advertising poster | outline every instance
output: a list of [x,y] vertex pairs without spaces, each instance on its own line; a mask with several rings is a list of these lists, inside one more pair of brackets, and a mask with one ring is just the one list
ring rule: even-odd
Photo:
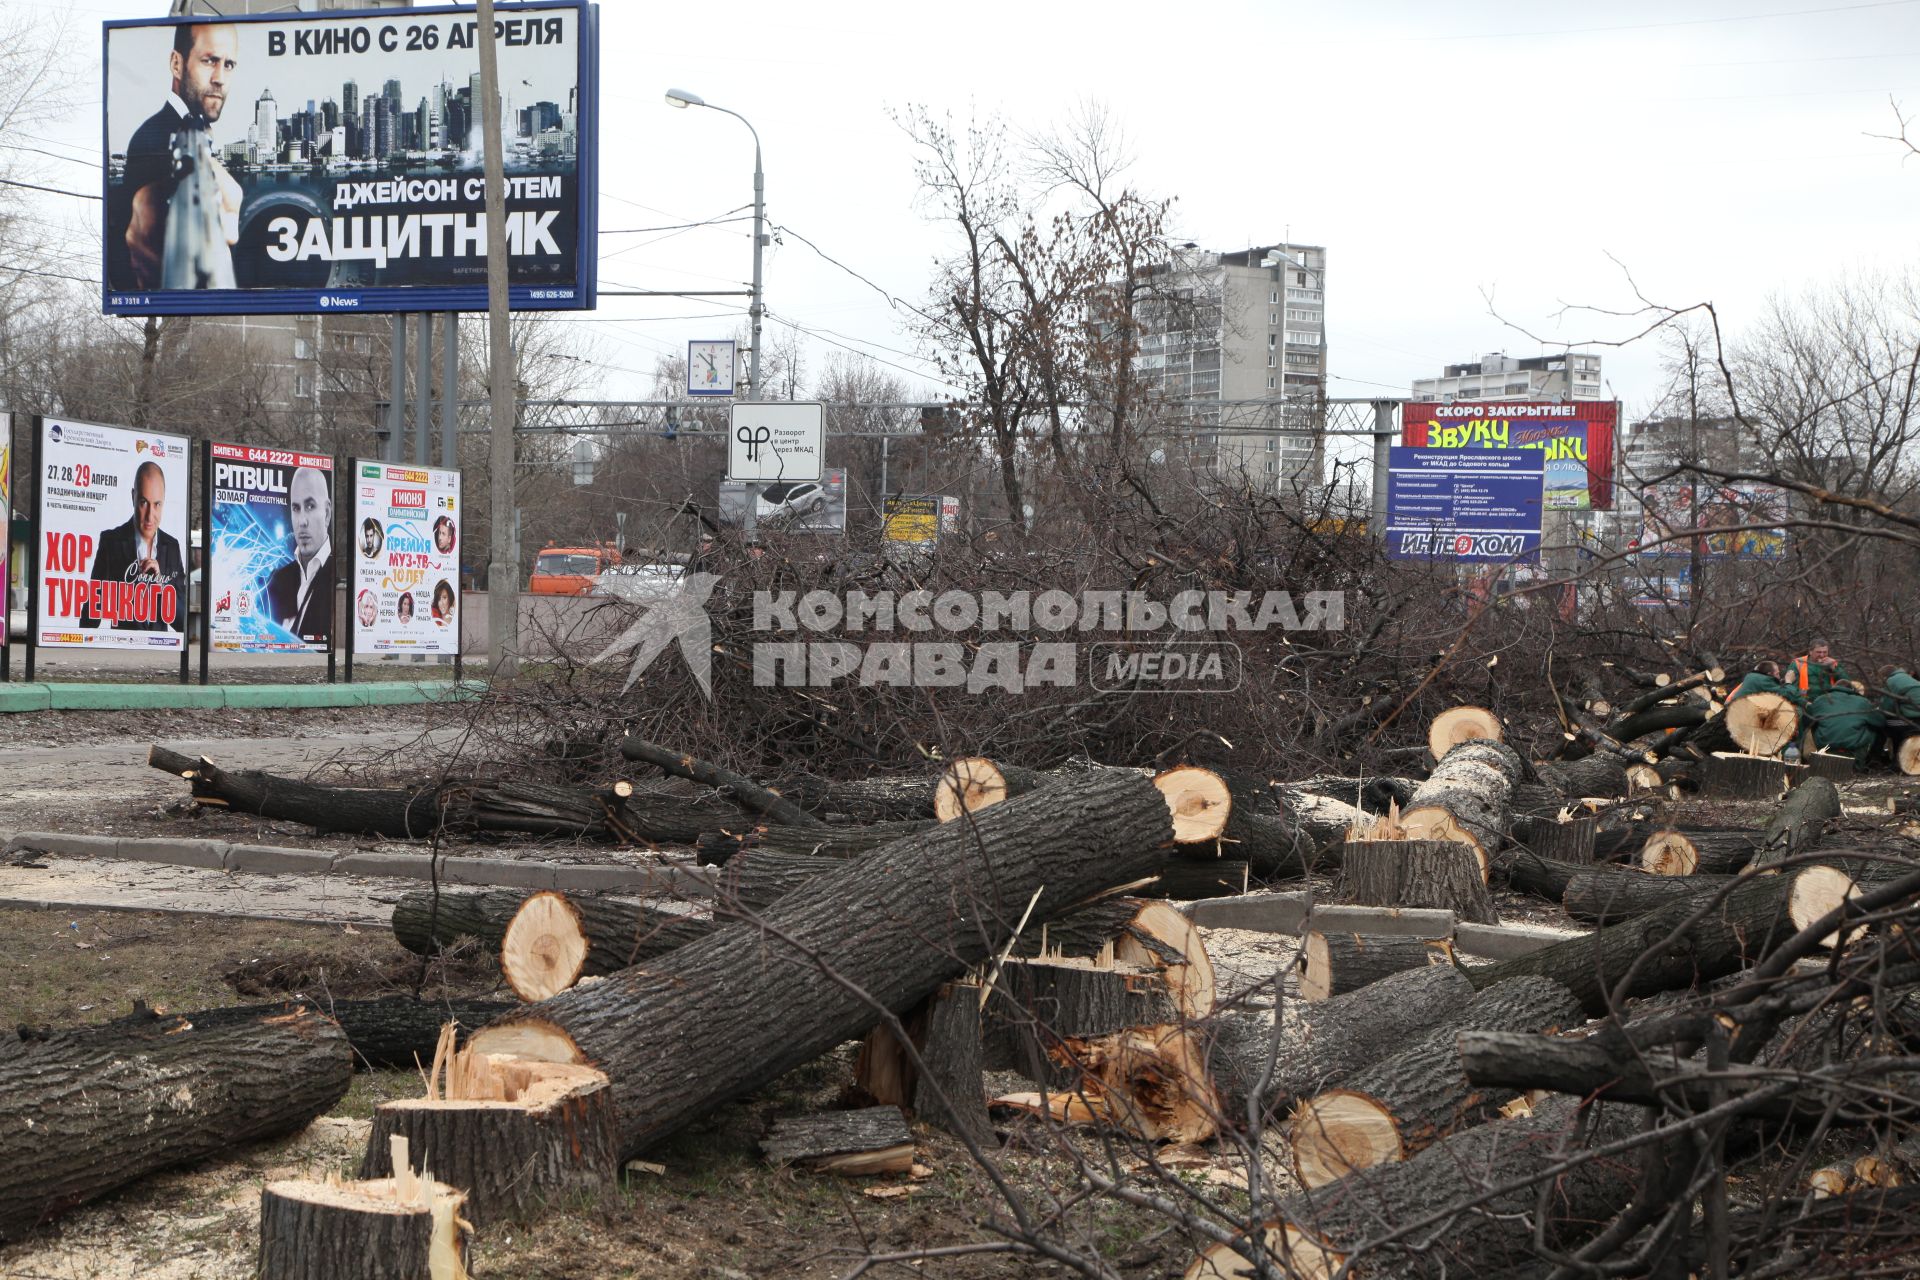
[[[1640,532],[1632,544],[1641,558],[1692,559],[1696,540],[1701,558],[1710,560],[1783,560],[1788,551],[1788,532],[1783,522],[1791,515],[1788,493],[1768,485],[1698,483],[1697,488],[1683,481],[1649,487],[1639,494],[1641,509]],[[1697,498],[1699,511],[1692,509]]]
[[835,468],[824,471],[820,481],[762,483],[722,480],[718,492],[718,518],[722,523],[746,528],[751,514],[753,529],[760,533],[841,534],[846,530],[846,470]]
[[941,499],[938,495],[888,497],[884,500],[882,535],[885,550],[889,555],[910,557],[921,554],[931,554],[937,546],[940,534]]
[[39,493],[39,555],[37,646],[179,650],[183,646],[189,607],[187,560],[190,477],[189,445],[186,438],[47,417],[41,422]]
[[1541,538],[1545,460],[1541,450],[1470,450],[1394,447],[1390,452],[1387,536],[1389,558],[1463,562],[1532,561],[1538,554]]
[[358,460],[354,465],[353,561],[355,568],[349,605],[353,610],[355,654],[403,653],[456,654],[459,642],[461,509],[459,500],[460,477],[457,471]]
[[1403,409],[1403,438],[1406,446],[1448,449],[1538,449],[1546,456],[1544,499],[1546,510],[1610,509],[1613,434],[1619,410],[1616,402],[1573,401],[1565,402],[1408,403]]
[[216,443],[212,445],[212,541],[206,598],[211,601],[211,637],[214,650],[253,653],[327,652],[335,597],[335,550],[330,542],[333,526],[333,462],[328,456]]
[[[154,314],[483,309],[485,304],[484,125],[474,10],[446,8],[105,23],[103,302],[109,314]],[[495,7],[511,304],[517,310],[591,307],[594,302],[597,9],[575,0]]]
[[[10,606],[11,566],[9,558],[11,539],[10,535],[11,517],[12,413],[0,413],[0,424],[4,424],[4,436],[0,436],[0,621],[4,621]],[[11,642],[10,628],[0,634],[0,644]]]

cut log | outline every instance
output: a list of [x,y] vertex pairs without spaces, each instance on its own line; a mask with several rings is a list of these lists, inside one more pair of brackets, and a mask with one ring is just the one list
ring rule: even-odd
[[340,1100],[351,1083],[354,1063],[345,1033],[310,1004],[295,1002],[270,1009],[213,1010],[185,1015],[157,1015],[139,1005],[131,1016],[97,1026],[72,1028],[0,1055],[0,1241],[14,1240],[43,1222],[155,1171],[229,1153],[242,1144],[297,1132]]
[[857,827],[796,827],[769,825],[702,834],[694,843],[700,865],[722,865],[735,854],[746,849],[764,849],[787,853],[840,858],[861,856],[882,845],[924,829],[934,824],[930,821],[893,821]]
[[1516,821],[1523,817],[1546,818],[1552,820],[1573,812],[1581,802],[1562,793],[1557,787],[1545,782],[1516,784],[1510,792],[1509,809],[1511,817]]
[[1777,876],[1741,877],[1724,896],[1707,889],[1640,917],[1516,957],[1465,971],[1479,989],[1524,973],[1552,978],[1572,991],[1591,1016],[1605,1015],[1614,988],[1633,971],[1624,996],[1643,996],[1694,985],[1731,974],[1763,957],[1777,944],[1839,905],[1855,889],[1850,877],[1829,867],[1813,867]]
[[1753,858],[1761,843],[1760,833],[1741,831],[1687,831],[1670,828],[1655,832],[1642,849],[1638,863],[1642,870],[1661,876],[1732,875],[1743,869]]
[[252,770],[225,770],[206,757],[187,756],[156,744],[149,749],[148,765],[188,780],[194,800],[202,805],[228,809],[276,820],[296,821],[320,831],[378,835],[401,839],[425,839],[441,828],[448,816],[435,790],[421,792],[392,788],[354,788],[318,785]]
[[981,989],[977,984],[960,982],[945,985],[928,1001],[919,1048],[922,1068],[916,1075],[911,1093],[913,1109],[918,1119],[969,1139],[983,1151],[997,1146],[986,1107],[982,1058]]
[[841,872],[849,866],[848,860],[754,849],[729,859],[715,878],[714,913],[719,918],[736,918],[760,913],[784,897],[825,877]]
[[1552,980],[1526,976],[1494,985],[1401,1050],[1347,1079],[1339,1088],[1318,1094],[1299,1104],[1287,1129],[1296,1173],[1305,1187],[1321,1187],[1352,1172],[1407,1159],[1457,1129],[1492,1118],[1516,1091],[1476,1089],[1465,1076],[1455,1042],[1461,1031],[1542,1032],[1585,1021],[1572,994]]
[[879,1106],[850,1111],[828,1112],[777,1119],[761,1146],[768,1162],[775,1165],[796,1165],[820,1172],[849,1176],[908,1173],[912,1166],[916,1146],[901,1110],[894,1106]]
[[898,821],[933,821],[934,780],[923,775],[878,777],[847,781],[833,781],[804,773],[783,778],[777,784],[777,790],[809,813],[832,821],[865,825]]
[[1589,864],[1593,862],[1599,823],[1597,817],[1560,819],[1522,818],[1514,821],[1512,831],[1513,839],[1516,844],[1539,857],[1568,863]]
[[1627,795],[1630,781],[1628,766],[1611,756],[1594,755],[1575,760],[1536,765],[1536,771],[1543,782],[1553,787],[1569,799],[1592,797],[1614,798]]
[[1047,781],[1046,776],[1035,771],[998,764],[984,757],[967,757],[955,761],[939,774],[935,781],[933,806],[937,821],[948,822],[1035,789]]
[[1477,740],[1504,741],[1504,731],[1500,719],[1486,708],[1463,704],[1443,711],[1430,722],[1427,740],[1429,751],[1436,761],[1442,760],[1455,747],[1463,743]]
[[1656,766],[1642,763],[1636,763],[1628,766],[1626,771],[1629,783],[1629,794],[1659,789],[1666,781]]
[[452,1024],[466,1034],[515,1007],[508,1001],[439,1001],[394,997],[376,1000],[328,1002],[324,1011],[345,1031],[357,1066],[379,1069],[390,1068],[411,1069],[432,1061],[443,1025]]
[[[1367,809],[1329,797],[1303,792],[1289,794],[1288,817],[1311,846],[1321,853],[1330,848],[1337,848],[1349,839],[1362,838],[1375,822],[1376,815]],[[1396,814],[1402,806],[1395,802],[1390,806]]]
[[1724,887],[1732,877],[1658,875],[1629,868],[1606,866],[1580,869],[1569,877],[1562,891],[1562,904],[1568,915],[1578,921],[1599,924],[1618,923],[1664,907],[1677,900]]
[[1695,771],[1703,796],[1743,799],[1778,799],[1788,788],[1788,767],[1780,760],[1753,755],[1716,753],[1700,761]]
[[1741,752],[1758,757],[1775,757],[1796,737],[1799,727],[1799,712],[1786,696],[1764,692],[1749,693],[1728,705],[1724,714],[1725,729]]
[[[1315,865],[1315,841],[1278,810],[1277,803],[1260,784],[1242,783],[1242,796],[1236,796],[1231,781],[1215,771],[1194,766],[1182,766],[1159,773],[1153,781],[1166,797],[1174,816],[1176,845],[1184,856],[1224,856],[1246,861],[1253,875],[1263,880],[1306,875]],[[1244,794],[1257,787],[1260,794],[1257,802],[1244,799]]]
[[635,1154],[721,1104],[865,1032],[875,1021],[873,1006],[906,1010],[1004,947],[1024,914],[1031,930],[1104,889],[1148,874],[1172,839],[1171,814],[1161,794],[1137,775],[1115,772],[1048,788],[983,811],[969,824],[944,824],[824,873],[768,909],[760,926],[726,927],[641,969],[629,969],[517,1012],[474,1036],[474,1049],[584,1063],[603,1071],[612,1083],[622,1156]]
[[1186,857],[1166,860],[1154,873],[1155,881],[1134,891],[1138,896],[1181,901],[1192,901],[1240,895],[1247,893],[1251,880],[1249,863],[1236,859],[1193,860]]
[[347,1182],[332,1174],[325,1180],[285,1180],[268,1183],[262,1190],[259,1253],[255,1275],[261,1280],[467,1280],[472,1228],[465,1219],[468,1205],[462,1191],[429,1176],[412,1174],[404,1138],[396,1138],[395,1164],[402,1170],[399,1177]]
[[744,776],[710,762],[629,735],[619,742],[621,754],[631,761],[649,764],[666,772],[713,788],[745,808],[764,815],[773,821],[791,826],[808,826],[820,821],[790,801]]
[[1816,750],[1803,756],[1802,763],[1808,772],[1806,776],[1823,778],[1837,783],[1851,780],[1858,772],[1854,757],[1829,753],[1824,750]]
[[1059,1084],[1073,1080],[1081,1068],[1061,1051],[1067,1040],[1104,1037],[1129,1028],[1175,1024],[1182,1017],[1157,969],[1122,964],[1106,958],[1009,959],[1000,969],[987,1002],[983,1029],[984,1061],[989,1070],[1015,1069],[1038,1083]]
[[[719,926],[710,918],[647,905],[574,894],[566,899],[573,916],[550,918],[550,927],[579,929],[579,941],[562,944],[572,953],[584,947],[579,970],[560,989],[565,989],[582,977],[604,975],[702,938]],[[470,936],[498,954],[528,895],[521,891],[495,890],[473,893],[440,892],[437,902],[431,890],[406,893],[393,909],[394,939],[416,954],[432,954]]]
[[409,1167],[395,1158],[411,1150],[414,1173],[423,1179],[432,1174],[468,1193],[465,1216],[477,1225],[530,1220],[552,1201],[597,1196],[614,1186],[617,1171],[610,1089],[603,1073],[586,1066],[525,1060],[454,1048],[450,1028],[427,1073],[427,1096],[379,1103],[359,1174],[363,1180],[404,1175]]
[[1299,996],[1306,1002],[1322,1001],[1358,989],[1399,971],[1431,965],[1450,965],[1454,962],[1450,941],[1398,936],[1311,931],[1305,937],[1297,963]]
[[1502,855],[1498,862],[1500,872],[1510,889],[1531,894],[1548,902],[1559,904],[1572,877],[1590,868],[1590,864],[1571,863],[1539,857],[1526,851],[1516,850]]
[[1901,739],[1893,750],[1893,756],[1896,766],[1904,776],[1920,776],[1920,734],[1913,734]]
[[588,947],[579,916],[563,894],[541,891],[526,898],[504,932],[500,953],[500,966],[505,981],[519,998],[532,1003],[573,987],[583,969]]
[[1406,838],[1460,841],[1475,847],[1485,878],[1492,855],[1499,850],[1508,826],[1508,801],[1512,787],[1521,780],[1525,762],[1510,748],[1493,741],[1469,741],[1450,750],[1416,791],[1400,822]]
[[1453,910],[1460,919],[1491,925],[1499,921],[1475,848],[1463,843],[1439,840],[1374,840],[1349,842],[1344,847],[1335,897],[1343,901],[1375,906],[1441,908]]
[[1651,708],[1617,719],[1606,726],[1605,732],[1616,741],[1629,744],[1654,733],[1670,733],[1703,725],[1711,717],[1711,710],[1706,706],[1690,700]]
[[1276,1028],[1275,1008],[1241,1004],[1223,1008],[1199,1029],[1204,1063],[1228,1124],[1262,1132],[1299,1101],[1398,1051],[1413,1037],[1467,1004],[1474,994],[1472,985],[1454,964],[1436,964],[1391,974],[1360,990],[1318,1002],[1290,1007]]
[[[1270,1274],[1298,1280],[1330,1280],[1340,1274],[1359,1280],[1388,1276],[1409,1280],[1488,1276],[1534,1265],[1515,1274],[1539,1274],[1534,1234],[1541,1229],[1550,1247],[1568,1247],[1591,1235],[1627,1204],[1639,1184],[1640,1164],[1626,1159],[1585,1161],[1555,1177],[1545,1223],[1536,1218],[1542,1202],[1538,1179],[1564,1161],[1577,1110],[1567,1099],[1548,1099],[1531,1112],[1471,1128],[1405,1161],[1355,1175],[1280,1202],[1277,1219],[1254,1241],[1212,1245],[1185,1271],[1185,1280],[1225,1280],[1256,1275],[1252,1254],[1261,1253]],[[1633,1107],[1599,1108],[1587,1128],[1587,1145],[1600,1146],[1629,1136],[1640,1115]],[[1389,1237],[1393,1242],[1368,1248],[1364,1257],[1354,1257],[1364,1245]]]
[[1760,834],[1759,847],[1750,864],[1759,867],[1775,865],[1814,846],[1822,837],[1827,822],[1842,815],[1842,806],[1838,790],[1831,780],[1817,777],[1803,780],[1788,793]]

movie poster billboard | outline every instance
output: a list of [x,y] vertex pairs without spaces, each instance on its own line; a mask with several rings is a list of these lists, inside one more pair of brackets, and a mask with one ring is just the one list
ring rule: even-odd
[[459,500],[461,478],[457,471],[366,461],[354,463],[353,561],[355,568],[352,584],[354,654],[409,653],[453,655],[458,652],[461,602],[459,559],[463,515]]
[[180,650],[189,613],[187,548],[190,498],[189,444],[185,437],[44,417],[39,437],[38,522],[39,580],[35,585],[38,615],[32,642],[40,646]]
[[1677,482],[1648,487],[1638,494],[1641,512],[1639,533],[1629,545],[1642,558],[1691,559],[1695,553],[1707,560],[1784,560],[1788,551],[1788,533],[1784,522],[1791,516],[1788,492],[1769,485]]
[[212,443],[211,543],[205,599],[210,601],[211,643],[214,650],[253,653],[325,652],[329,649],[335,596],[335,549],[332,544],[334,471],[331,457],[279,449]]
[[[435,8],[109,22],[105,24],[103,308],[114,314],[482,310],[486,304],[486,227],[482,162],[484,123],[474,9]],[[596,287],[597,8],[578,0],[544,0],[495,6],[511,307],[519,310],[591,308]]]
[[1403,407],[1403,440],[1407,446],[1456,449],[1538,449],[1546,455],[1544,501],[1547,510],[1610,509],[1613,432],[1619,415],[1617,402],[1573,401],[1569,402],[1410,402]]

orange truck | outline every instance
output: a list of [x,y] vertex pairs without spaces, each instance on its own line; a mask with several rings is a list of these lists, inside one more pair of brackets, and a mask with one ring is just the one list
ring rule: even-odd
[[611,567],[622,563],[618,549],[610,544],[564,547],[550,544],[537,554],[528,589],[532,594],[585,595],[592,591],[597,577]]

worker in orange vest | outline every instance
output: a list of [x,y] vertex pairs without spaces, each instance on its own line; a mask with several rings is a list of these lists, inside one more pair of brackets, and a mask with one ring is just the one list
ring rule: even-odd
[[1793,660],[1786,674],[1786,683],[1795,687],[1803,699],[1810,701],[1831,691],[1837,684],[1851,678],[1831,654],[1829,641],[1820,637],[1812,642],[1807,653]]

